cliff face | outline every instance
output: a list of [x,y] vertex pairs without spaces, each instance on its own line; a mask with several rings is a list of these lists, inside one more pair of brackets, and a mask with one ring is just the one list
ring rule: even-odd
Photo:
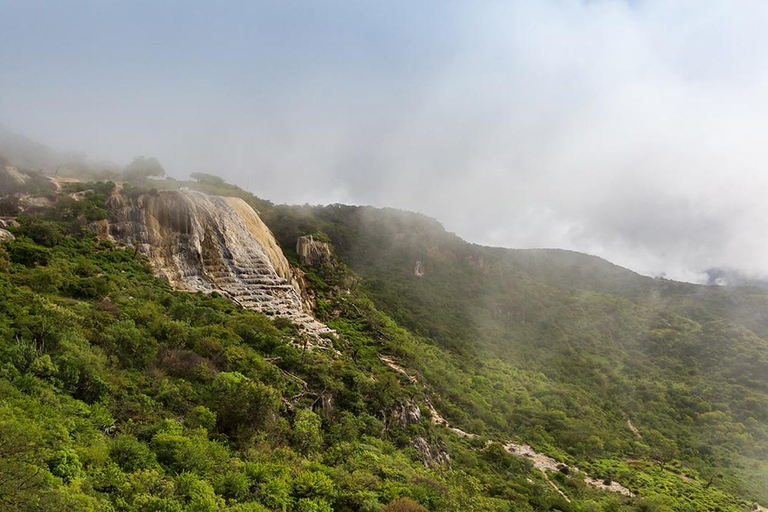
[[312,235],[302,236],[297,239],[296,250],[300,263],[306,265],[313,267],[319,267],[332,262],[332,252],[329,245],[322,241],[314,239]]
[[109,233],[115,239],[137,247],[148,256],[157,274],[166,278],[174,288],[192,291],[217,291],[246,308],[289,318],[319,339],[319,334],[332,331],[312,317],[310,304],[303,293],[300,274],[289,265],[272,234],[253,209],[241,199],[210,196],[199,192],[185,191],[142,195],[133,200],[117,194],[109,200]]

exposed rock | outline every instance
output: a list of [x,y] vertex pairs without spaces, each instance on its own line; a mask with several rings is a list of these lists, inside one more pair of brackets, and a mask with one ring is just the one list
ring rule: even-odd
[[425,275],[425,267],[421,260],[419,260],[415,262],[414,275],[418,277],[421,277]]
[[612,492],[620,494],[631,497],[633,494],[630,490],[614,481],[603,480],[592,478],[588,476],[583,479],[587,484],[600,489],[604,491]]
[[419,452],[421,462],[427,467],[438,465],[449,464],[450,462],[450,457],[447,448],[443,442],[439,441],[432,445],[423,438],[419,436],[411,440],[411,446]]
[[61,191],[66,185],[70,185],[75,183],[79,183],[82,181],[77,178],[62,176],[52,176],[48,178],[51,183],[56,191]]
[[411,425],[420,423],[421,419],[421,411],[417,404],[410,400],[406,402],[398,405],[392,413],[391,422],[401,427],[406,428]]
[[626,423],[628,428],[636,437],[641,438],[642,438],[642,436],[638,429],[634,426],[629,417],[627,417],[627,419]]
[[411,375],[402,367],[395,362],[391,356],[379,354],[379,359],[385,364],[389,367],[397,372],[405,378],[410,382],[415,384],[419,381],[416,376]]
[[112,238],[110,235],[110,225],[108,220],[104,219],[105,220],[94,221],[89,223],[88,227],[91,232],[95,233],[99,240],[111,240]]
[[460,437],[470,439],[474,439],[478,437],[476,434],[472,433],[466,432],[458,428],[451,426],[434,407],[430,400],[426,400],[427,404],[430,411],[431,416],[431,420],[434,425],[438,425],[446,427],[449,430]]
[[33,208],[46,208],[51,206],[54,202],[52,199],[44,196],[19,195],[19,205],[22,209]]
[[[512,454],[530,459],[535,467],[543,472],[555,472],[560,471],[562,467],[568,468],[569,472],[581,472],[578,468],[569,466],[536,451],[531,447],[525,444],[519,444],[510,442],[505,445],[506,450]],[[605,481],[584,475],[584,481],[589,485],[607,491],[618,493],[627,496],[632,496],[633,494],[630,490],[616,482],[605,483]]]
[[5,229],[1,228],[0,229],[0,241],[9,240],[13,240],[15,239],[14,235]]
[[4,173],[0,173],[0,186],[6,180],[10,183],[19,184],[23,184],[30,180],[28,176],[20,172],[17,168],[10,166],[4,166]]
[[311,235],[306,236],[302,236],[297,239],[296,250],[300,264],[316,268],[332,263],[332,252],[328,243],[316,239]]
[[327,415],[333,415],[336,408],[336,403],[332,393],[328,393],[324,392],[318,398],[315,402],[312,407],[313,411],[319,414],[321,413]]
[[166,278],[174,288],[191,291],[218,292],[244,307],[265,313],[288,318],[312,335],[316,345],[327,345],[329,341],[319,335],[334,332],[313,318],[307,298],[302,294],[300,274],[295,273],[281,251],[272,234],[253,209],[241,199],[212,196],[192,191],[144,194],[132,200],[119,195],[112,196],[108,201],[110,235],[116,240],[135,246],[148,257],[157,274]]
[[506,450],[510,453],[521,457],[525,457],[531,460],[535,468],[548,471],[556,472],[563,464],[552,458],[537,452],[531,447],[525,444],[519,444],[510,442],[505,445]]

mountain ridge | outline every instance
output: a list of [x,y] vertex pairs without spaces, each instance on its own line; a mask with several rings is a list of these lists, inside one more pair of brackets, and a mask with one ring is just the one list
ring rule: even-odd
[[[768,410],[768,345],[764,309],[767,293],[752,289],[706,287],[643,277],[598,258],[565,251],[499,249],[468,244],[426,216],[393,210],[335,205],[320,207],[274,205],[231,186],[161,180],[116,187],[108,183],[63,183],[42,193],[46,201],[19,201],[12,230],[16,238],[4,242],[0,258],[2,356],[5,397],[0,402],[12,420],[0,426],[15,437],[46,424],[19,410],[44,410],[59,429],[71,418],[69,400],[88,408],[87,418],[103,410],[114,426],[87,435],[107,455],[95,459],[78,437],[44,441],[39,456],[22,449],[1,464],[15,464],[12,475],[36,470],[50,480],[37,480],[31,495],[14,491],[14,510],[24,510],[25,499],[76,500],[119,510],[421,510],[702,510],[744,510],[750,499],[765,502]],[[212,295],[175,292],[153,276],[130,237],[106,241],[104,224],[119,208],[114,193],[136,198],[197,193],[152,191],[185,187],[240,199],[254,209],[271,230],[293,268],[301,269],[314,300],[314,315],[337,333],[328,339],[335,351],[305,351],[299,326],[284,318],[269,319]],[[172,244],[179,257],[199,258],[204,240],[223,236],[224,245],[254,243],[202,228],[199,245],[173,242],[192,221],[213,227],[218,223],[156,213],[151,207],[134,221],[148,226],[150,217],[166,217],[173,228],[150,245]],[[327,245],[330,257],[302,264],[294,245],[301,235]],[[556,470],[547,477],[524,457],[514,457],[506,450],[527,445],[547,456]],[[605,494],[568,469],[577,465],[608,488],[618,481],[632,496]],[[125,486],[151,474],[167,491]],[[57,319],[60,333],[30,329],[48,316]],[[29,389],[55,397],[54,405],[41,403]],[[270,479],[286,487],[282,495],[270,486]]]

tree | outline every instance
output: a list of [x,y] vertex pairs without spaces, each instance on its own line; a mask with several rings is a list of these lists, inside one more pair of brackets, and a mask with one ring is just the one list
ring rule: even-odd
[[123,172],[123,178],[127,181],[145,181],[148,177],[165,175],[165,170],[155,157],[144,157],[143,156],[134,158],[132,162],[126,166]]
[[661,469],[664,469],[665,465],[675,459],[679,454],[676,444],[657,430],[654,429],[645,434],[645,440],[648,444],[650,448],[649,456],[655,460]]
[[387,506],[387,512],[426,512],[426,508],[410,498],[406,497],[400,497],[390,502]]
[[322,423],[320,417],[312,411],[308,409],[301,409],[296,412],[296,416],[294,422],[293,437],[294,445],[302,454],[307,455],[314,453],[320,449],[323,441],[320,429]]

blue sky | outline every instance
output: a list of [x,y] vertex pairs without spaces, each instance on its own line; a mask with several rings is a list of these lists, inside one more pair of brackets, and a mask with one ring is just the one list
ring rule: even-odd
[[341,202],[399,207],[428,213],[470,241],[513,247],[565,247],[596,254],[644,273],[697,281],[708,266],[733,266],[755,274],[768,274],[768,244],[760,240],[768,227],[768,208],[765,204],[768,109],[768,6],[759,1],[596,1],[272,2],[0,1],[0,124],[58,149],[85,151],[90,157],[126,164],[134,155],[156,155],[173,177],[200,171],[215,173],[278,202]]

